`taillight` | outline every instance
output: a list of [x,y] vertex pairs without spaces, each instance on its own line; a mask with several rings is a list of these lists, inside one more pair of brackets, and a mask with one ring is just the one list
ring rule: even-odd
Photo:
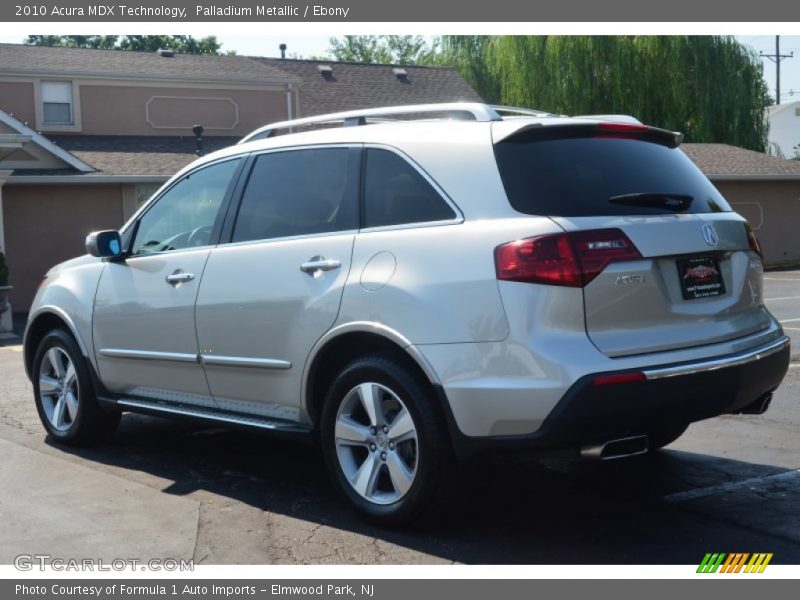
[[495,258],[497,278],[502,280],[574,287],[587,286],[609,263],[641,259],[642,256],[627,236],[620,229],[601,229],[548,235],[519,240],[498,246],[495,250]]
[[495,253],[497,278],[501,280],[579,287],[581,283],[580,268],[573,247],[566,234],[553,234],[511,242],[497,247]]
[[763,258],[761,247],[756,235],[749,223],[744,224],[748,240],[749,249],[757,253],[759,257]]
[[582,268],[583,278],[583,285],[587,285],[612,262],[621,262],[642,259],[641,254],[627,236],[620,229],[604,229],[600,230],[579,231],[567,234],[575,246]]

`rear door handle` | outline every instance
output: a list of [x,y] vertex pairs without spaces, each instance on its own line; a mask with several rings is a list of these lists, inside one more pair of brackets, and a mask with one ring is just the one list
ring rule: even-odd
[[184,272],[182,270],[178,270],[173,273],[167,276],[165,280],[171,285],[176,285],[181,283],[185,283],[191,281],[195,278],[195,274]]
[[314,273],[321,271],[330,271],[341,267],[341,262],[337,260],[329,259],[319,256],[315,256],[308,261],[301,264],[300,266],[300,270],[310,275],[314,275]]

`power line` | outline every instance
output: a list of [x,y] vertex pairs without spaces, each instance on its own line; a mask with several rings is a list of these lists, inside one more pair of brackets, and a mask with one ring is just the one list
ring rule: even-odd
[[781,61],[794,56],[794,52],[790,52],[789,54],[780,54],[780,35],[775,35],[775,54],[766,54],[762,51],[759,56],[772,60],[776,65],[776,104],[781,104],[780,81],[780,65]]

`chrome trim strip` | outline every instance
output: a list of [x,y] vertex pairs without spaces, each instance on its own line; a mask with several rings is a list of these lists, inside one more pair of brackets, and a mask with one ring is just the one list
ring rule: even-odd
[[146,351],[118,349],[100,349],[99,353],[103,356],[111,358],[117,358],[141,360],[152,360],[191,363],[198,363],[198,356],[195,354],[166,352]]
[[642,370],[648,380],[653,380],[684,375],[688,375],[743,365],[759,360],[783,350],[790,345],[789,337],[784,337],[776,341],[749,351],[725,357],[691,363],[683,365]]
[[204,365],[219,366],[241,367],[246,368],[261,368],[285,370],[292,368],[292,363],[288,361],[276,359],[268,359],[228,356],[224,356],[209,354],[200,354],[200,360]]
[[264,418],[244,416],[240,417],[224,414],[215,414],[209,411],[172,406],[167,406],[159,404],[126,399],[119,399],[116,404],[126,407],[164,413],[187,416],[204,419],[215,422],[233,424],[272,430],[287,430],[292,431],[307,430],[308,426],[298,423],[285,423]]

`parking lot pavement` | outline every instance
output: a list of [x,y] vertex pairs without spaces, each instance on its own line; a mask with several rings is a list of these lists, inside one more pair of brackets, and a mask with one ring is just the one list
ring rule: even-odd
[[[17,554],[43,552],[64,558],[107,557],[113,554],[125,558],[193,558],[198,564],[349,563],[361,564],[480,563],[698,564],[705,552],[774,552],[774,564],[800,563],[800,363],[794,361],[767,414],[760,416],[727,416],[692,425],[684,436],[666,450],[647,457],[605,462],[534,461],[524,457],[492,458],[466,465],[451,495],[452,508],[413,527],[393,531],[365,525],[349,511],[328,482],[317,449],[265,437],[127,414],[114,440],[103,446],[82,451],[52,445],[44,436],[33,405],[31,385],[24,376],[19,345],[0,348],[0,481],[0,562],[7,563]],[[789,328],[800,315],[800,272],[767,273],[766,302],[795,338],[800,332]]]
[[793,357],[800,357],[800,270],[792,271],[776,271],[766,272],[764,276],[764,287],[765,303],[774,316],[780,321],[786,332],[792,339]]

